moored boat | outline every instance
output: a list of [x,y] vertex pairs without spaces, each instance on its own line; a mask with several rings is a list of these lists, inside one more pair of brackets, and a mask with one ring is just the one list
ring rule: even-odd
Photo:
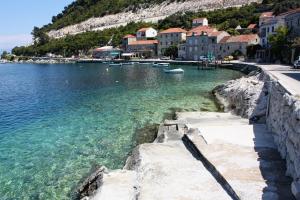
[[122,63],[110,63],[109,66],[122,66]]
[[153,66],[156,67],[169,67],[170,65],[170,63],[153,63]]
[[177,74],[184,73],[184,70],[180,68],[174,69],[169,69],[168,68],[164,69],[165,74],[166,73],[170,73]]

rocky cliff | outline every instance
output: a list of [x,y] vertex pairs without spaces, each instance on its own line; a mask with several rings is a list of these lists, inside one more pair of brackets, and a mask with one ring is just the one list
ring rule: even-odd
[[130,22],[144,21],[145,22],[156,22],[178,12],[182,12],[204,10],[209,10],[221,8],[240,6],[254,2],[259,2],[262,0],[188,0],[183,2],[179,1],[172,2],[166,1],[163,3],[158,5],[154,5],[149,7],[140,9],[134,12],[130,10],[125,10],[120,13],[111,15],[107,15],[103,17],[91,18],[78,24],[68,26],[58,30],[52,30],[47,34],[52,38],[58,38],[63,37],[69,34],[74,35],[84,32],[89,31],[96,31],[116,27],[123,26]]

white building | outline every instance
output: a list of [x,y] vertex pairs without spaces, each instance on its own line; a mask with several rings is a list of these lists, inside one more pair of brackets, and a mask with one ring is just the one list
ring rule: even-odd
[[206,18],[197,18],[193,20],[192,25],[193,27],[202,26],[208,26],[208,19]]
[[137,40],[147,40],[145,39],[155,38],[157,35],[157,31],[151,27],[147,27],[149,28],[142,28],[138,30],[136,34]]

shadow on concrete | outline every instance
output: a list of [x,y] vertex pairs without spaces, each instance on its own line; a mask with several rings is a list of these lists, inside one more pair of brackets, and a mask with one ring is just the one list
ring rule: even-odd
[[264,188],[263,193],[262,200],[271,200],[275,199],[282,200],[295,200],[295,198],[292,194],[291,189],[292,178],[285,175],[286,169],[286,161],[281,158],[280,154],[275,147],[276,146],[272,147],[274,144],[273,136],[270,133],[262,131],[262,125],[254,124],[253,128],[255,137],[254,140],[254,149],[258,156],[259,166],[261,174],[265,181],[268,186]]
[[215,179],[222,187],[233,200],[240,200],[239,196],[236,193],[227,181],[222,175],[215,167],[199,150],[191,140],[185,135],[182,138],[182,140],[184,144],[188,151],[192,154],[194,158],[202,162],[202,163],[205,167],[212,175]]
[[300,70],[299,73],[282,73],[285,75],[298,81],[300,81]]

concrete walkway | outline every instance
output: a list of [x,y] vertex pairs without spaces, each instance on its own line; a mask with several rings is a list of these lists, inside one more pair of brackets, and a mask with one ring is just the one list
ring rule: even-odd
[[263,64],[253,63],[241,62],[237,62],[235,63],[249,65],[254,65],[259,67],[272,76],[276,79],[277,79],[280,84],[284,86],[290,94],[300,97],[300,69],[293,69],[292,66],[283,65],[277,64]]
[[[191,114],[187,113],[178,113],[178,121],[186,121],[189,130],[195,130],[187,133],[188,140],[198,149],[200,154],[209,162],[212,168],[223,177],[240,199],[263,199],[267,200],[282,199],[293,199],[290,189],[291,179],[285,176],[285,162],[281,159],[274,143],[272,135],[267,130],[265,125],[259,124],[251,125],[245,124],[245,120],[227,113],[198,113],[196,112]],[[214,121],[216,123],[210,123]]]

